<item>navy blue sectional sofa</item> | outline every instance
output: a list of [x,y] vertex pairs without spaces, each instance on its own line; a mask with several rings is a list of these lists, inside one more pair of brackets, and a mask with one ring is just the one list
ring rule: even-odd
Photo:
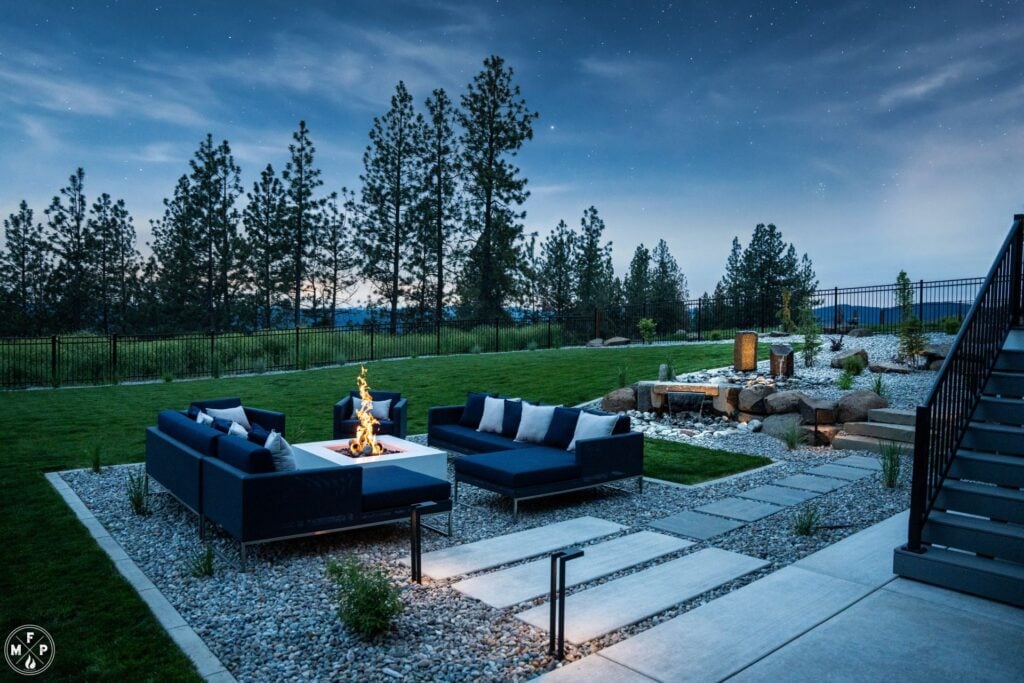
[[[373,525],[409,518],[414,508],[419,515],[448,512],[452,510],[450,483],[396,466],[373,467],[342,466],[326,461],[311,469],[276,471],[270,451],[260,444],[195,422],[186,411],[164,410],[157,415],[157,424],[146,431],[146,472],[200,518],[200,535],[204,534],[206,519],[214,522],[240,543],[241,564],[244,571],[247,547],[254,544]],[[284,429],[284,415],[246,409],[250,421],[262,418]],[[219,402],[195,402],[194,407],[231,407]],[[239,399],[227,399],[228,404],[241,405]]]
[[[407,400],[402,398],[400,393],[383,391],[371,390],[370,394],[373,402],[391,400],[389,418],[381,419],[376,433],[392,435],[399,438],[405,438],[407,434]],[[333,438],[338,439],[353,437],[359,424],[359,420],[354,418],[354,408],[353,398],[359,397],[359,391],[351,390],[349,396],[344,398],[334,406],[333,419]]]
[[501,434],[477,430],[482,414],[483,394],[469,394],[467,405],[434,407],[428,411],[428,442],[431,446],[465,454],[454,461],[456,501],[460,483],[469,484],[511,498],[513,502],[513,517],[517,516],[519,501],[590,488],[625,479],[636,479],[642,494],[643,452],[643,435],[631,430],[628,416],[618,416],[611,436],[577,441],[574,451],[566,450],[574,433],[580,409],[558,407],[542,443],[516,442],[522,403],[506,400]]

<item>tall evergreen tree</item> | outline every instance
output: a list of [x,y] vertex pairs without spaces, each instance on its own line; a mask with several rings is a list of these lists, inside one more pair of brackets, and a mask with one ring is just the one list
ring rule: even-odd
[[576,287],[575,297],[579,306],[586,312],[607,307],[610,300],[611,287],[614,276],[611,258],[612,242],[602,242],[605,225],[596,208],[592,206],[585,211],[581,221],[581,229],[577,238],[575,283]]
[[632,258],[623,284],[625,302],[628,307],[639,314],[643,306],[651,300],[651,252],[642,242],[637,247]]
[[683,302],[688,296],[687,281],[671,253],[665,240],[661,238],[652,253],[651,281],[650,290],[654,307],[652,313],[661,328],[667,332],[672,332],[688,321],[684,313]]
[[45,288],[49,273],[49,265],[42,225],[35,221],[33,211],[23,199],[17,211],[4,220],[5,249],[0,253],[0,287],[5,292],[9,307],[3,326],[8,334],[22,335],[40,331],[46,311],[45,300]]
[[541,264],[538,273],[541,301],[545,310],[559,316],[563,316],[569,313],[575,305],[575,286],[573,269],[569,266],[576,261],[577,234],[562,219],[541,244],[540,260]]
[[412,233],[412,212],[417,200],[419,173],[418,168],[424,123],[421,115],[414,113],[413,98],[400,80],[392,97],[389,111],[374,119],[370,134],[370,142],[363,156],[364,168],[362,194],[363,211],[366,229],[359,232],[356,242],[362,258],[360,263],[364,275],[370,282],[378,296],[390,305],[390,334],[397,332],[399,302],[409,284],[406,262],[412,247],[409,239]]
[[321,283],[325,310],[322,322],[332,328],[336,326],[337,305],[349,299],[352,287],[356,282],[351,270],[352,218],[355,200],[353,194],[344,187],[339,193],[331,193],[325,202],[323,214],[324,224],[316,261]]
[[484,69],[475,76],[462,97],[458,118],[462,126],[461,149],[466,191],[465,217],[472,244],[460,284],[461,307],[464,313],[477,317],[505,316],[504,305],[514,291],[517,271],[521,266],[521,251],[515,247],[522,237],[524,212],[516,210],[528,197],[527,180],[511,162],[526,140],[533,139],[532,123],[538,114],[529,111],[517,85],[513,84],[513,70],[497,55],[484,60]]
[[105,333],[124,331],[135,289],[139,270],[139,256],[135,244],[135,230],[123,199],[113,201],[109,194],[103,193],[93,204],[90,217],[90,250],[96,281],[96,297],[100,315],[99,326]]
[[152,321],[158,330],[173,331],[193,331],[201,328],[208,312],[203,295],[204,291],[205,234],[196,217],[192,186],[187,175],[182,175],[175,186],[173,197],[164,199],[164,216],[152,223],[152,244],[153,258],[146,268],[146,280],[151,283],[152,295],[156,297],[160,314]]
[[294,324],[296,328],[301,326],[301,307],[303,287],[311,251],[311,244],[315,242],[315,232],[321,224],[320,215],[323,202],[314,196],[316,189],[321,186],[320,171],[314,165],[315,148],[311,140],[305,121],[300,121],[298,130],[293,134],[293,144],[288,145],[291,157],[282,174],[286,189],[288,204],[288,219],[283,239],[290,247],[288,259]]
[[46,213],[48,220],[48,240],[56,261],[50,282],[55,308],[55,326],[57,330],[76,331],[84,329],[92,324],[95,279],[91,266],[92,261],[89,251],[91,241],[87,202],[84,190],[84,170],[80,167],[70,176],[68,185],[60,190],[60,194],[54,197]]
[[281,294],[288,289],[289,277],[284,262],[290,246],[284,240],[288,217],[287,197],[283,186],[275,173],[272,165],[268,164],[261,173],[259,179],[253,183],[252,191],[247,194],[247,204],[243,212],[243,222],[246,230],[245,253],[250,275],[256,314],[256,327],[266,329],[273,327],[274,321],[273,313]]

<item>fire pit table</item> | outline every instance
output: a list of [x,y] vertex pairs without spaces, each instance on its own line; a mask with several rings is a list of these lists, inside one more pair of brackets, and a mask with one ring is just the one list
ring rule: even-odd
[[344,466],[358,466],[366,468],[392,465],[401,467],[443,480],[448,480],[446,452],[429,446],[419,444],[389,435],[376,435],[376,441],[383,447],[384,452],[377,455],[355,456],[349,450],[349,439],[337,439],[324,441],[293,444],[292,449]]

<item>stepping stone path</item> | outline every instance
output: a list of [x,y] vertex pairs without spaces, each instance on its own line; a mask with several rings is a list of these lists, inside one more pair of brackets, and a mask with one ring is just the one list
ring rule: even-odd
[[780,511],[784,507],[763,502],[734,497],[729,497],[694,509],[698,512],[715,515],[748,522],[756,521]]
[[776,485],[812,491],[820,493],[827,493],[847,485],[851,482],[850,481],[805,474],[797,474],[775,482]]
[[[695,543],[672,536],[647,531],[643,531],[585,547],[585,555],[571,562],[566,573],[567,586],[575,586],[692,546]],[[508,607],[547,594],[550,589],[550,560],[546,557],[534,561],[464,580],[452,585],[456,590],[496,608]]]
[[727,519],[717,516],[707,515],[692,511],[684,511],[668,517],[652,522],[651,527],[702,540],[707,540],[714,537],[739,528],[745,524],[741,521]]
[[833,464],[826,464],[808,470],[807,473],[819,476],[854,481],[871,475],[872,471]]
[[856,455],[851,455],[836,461],[835,464],[868,470],[881,471],[881,464],[878,458]]
[[[708,548],[571,595],[565,599],[565,639],[573,644],[582,643],[639,621],[768,565],[767,561],[715,548]],[[549,607],[546,603],[516,615],[519,619],[545,631],[549,625]],[[566,571],[571,574],[570,564]]]
[[801,503],[819,496],[819,493],[773,485],[764,485],[736,494],[740,497],[763,501],[782,506],[789,506]]
[[[590,515],[527,530],[422,554],[422,573],[435,580],[445,579],[491,568],[548,553],[555,550],[619,532],[627,527],[591,516]],[[402,564],[409,565],[409,559],[405,558]]]

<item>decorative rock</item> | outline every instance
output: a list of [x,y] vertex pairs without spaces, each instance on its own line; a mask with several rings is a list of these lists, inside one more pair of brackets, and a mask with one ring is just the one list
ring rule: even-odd
[[603,341],[603,346],[622,346],[630,344],[630,339],[621,336],[616,336]]
[[929,365],[937,360],[944,360],[950,351],[951,345],[949,344],[930,344],[924,347],[922,355]]
[[748,423],[756,421],[760,421],[760,416],[745,412],[741,412],[736,415],[736,421],[740,423]]
[[938,359],[931,361],[928,365],[928,369],[934,371],[940,370],[944,362],[944,359]]
[[738,385],[728,385],[722,384],[718,395],[713,398],[713,408],[718,412],[731,417],[739,410],[739,397],[742,387]]
[[586,346],[591,348],[602,347],[604,346],[604,340],[600,338],[594,338],[587,342]]
[[838,402],[836,418],[840,422],[846,422],[863,421],[867,419],[868,410],[888,407],[888,401],[872,391],[866,390],[856,390],[842,397]]
[[734,341],[734,368],[736,371],[745,372],[756,370],[757,366],[757,333],[752,331],[740,331],[736,333]]
[[792,377],[794,373],[794,354],[791,346],[784,344],[772,344],[770,354],[770,374],[773,376]]
[[765,405],[765,398],[776,391],[773,386],[765,384],[755,384],[744,388],[739,392],[739,409],[744,412],[760,414],[765,414],[766,410]]
[[831,360],[831,367],[838,369],[843,369],[846,359],[853,356],[858,356],[861,358],[863,366],[867,367],[869,363],[868,355],[864,348],[855,348],[837,353]]
[[605,395],[602,399],[601,406],[602,410],[609,412],[622,412],[636,409],[637,405],[637,401],[635,391],[632,387],[627,387],[614,390]]
[[637,410],[648,414],[653,408],[651,398],[652,395],[651,390],[655,383],[647,381],[641,381],[636,384],[636,392]]
[[835,422],[836,410],[836,402],[828,400],[804,397],[806,398],[801,399],[799,409],[803,419],[804,423],[812,425],[827,425]]
[[807,435],[806,444],[816,446],[830,446],[836,435],[841,431],[842,427],[838,425],[818,425],[817,428],[813,425],[805,425],[801,427]]
[[765,409],[768,415],[796,412],[800,410],[800,406],[801,400],[809,398],[802,392],[794,390],[777,392],[769,395],[764,399]]
[[895,363],[882,361],[869,364],[869,368],[870,372],[881,373],[908,374],[912,371],[905,366]]
[[799,427],[802,423],[802,417],[797,413],[789,413],[787,414],[781,414],[771,415],[765,418],[762,424],[762,430],[767,434],[781,440],[785,440],[785,435],[794,425]]
[[658,382],[669,382],[675,380],[674,370],[672,368],[670,364],[662,364],[659,366],[658,377]]
[[874,332],[872,330],[865,328],[856,328],[851,330],[846,335],[854,338],[867,337],[873,336]]

